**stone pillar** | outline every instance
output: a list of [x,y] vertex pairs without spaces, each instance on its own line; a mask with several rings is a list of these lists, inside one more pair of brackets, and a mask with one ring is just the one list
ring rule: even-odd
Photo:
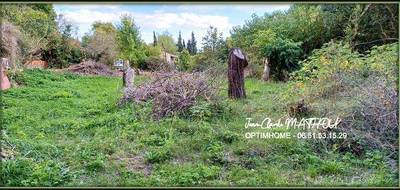
[[265,58],[264,63],[264,69],[262,77],[264,81],[268,81],[270,77],[270,65],[268,59],[269,58]]
[[123,72],[123,87],[128,88],[132,88],[133,86],[134,78],[134,74],[135,74],[133,69],[130,67],[129,62],[130,61],[126,61],[125,63],[124,61]]

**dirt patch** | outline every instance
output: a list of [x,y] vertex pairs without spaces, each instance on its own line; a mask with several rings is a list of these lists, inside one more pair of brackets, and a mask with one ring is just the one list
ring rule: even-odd
[[1,160],[6,159],[14,159],[14,158],[16,154],[17,153],[13,150],[15,149],[11,149],[6,147],[4,149],[3,147],[1,151],[0,152],[0,158]]
[[153,165],[146,163],[145,158],[141,155],[133,155],[131,156],[118,158],[118,162],[119,161],[126,164],[126,168],[128,171],[141,172],[146,176],[152,175],[151,174],[152,170],[152,166]]
[[178,156],[174,158],[171,163],[174,165],[183,165],[183,164],[192,162],[193,160],[192,158],[183,156]]
[[63,70],[66,71],[67,71],[83,75],[96,76],[94,75],[109,76],[119,76],[119,75],[118,71],[111,70],[108,66],[102,63],[97,62],[91,60],[85,61],[84,61],[79,64],[73,65]]

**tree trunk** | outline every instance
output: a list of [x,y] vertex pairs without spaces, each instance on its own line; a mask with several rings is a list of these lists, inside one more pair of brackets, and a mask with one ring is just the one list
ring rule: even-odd
[[228,62],[229,60],[228,67],[228,79],[229,85],[228,94],[230,98],[235,99],[245,98],[246,96],[244,85],[244,69],[248,64],[247,58],[246,57],[239,48],[234,48],[230,50],[229,55]]
[[265,58],[264,65],[264,70],[263,75],[262,77],[264,81],[268,81],[270,77],[270,67],[269,63],[268,58]]

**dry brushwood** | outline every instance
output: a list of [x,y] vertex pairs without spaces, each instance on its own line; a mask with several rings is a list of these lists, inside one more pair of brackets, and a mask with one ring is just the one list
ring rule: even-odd
[[114,71],[110,69],[107,65],[90,60],[86,60],[88,61],[84,61],[79,64],[73,65],[65,69],[68,71],[83,75],[93,75],[112,76],[117,76],[117,72]]
[[[391,154],[392,157],[397,157],[398,149],[398,129],[399,125],[398,120],[398,96],[395,83],[391,83],[380,77],[372,77],[366,79],[362,85],[357,85],[352,95],[353,100],[357,102],[358,105],[353,115],[343,119],[341,129],[349,134],[355,135],[362,138],[369,148],[381,149],[388,150]],[[356,123],[354,117],[360,118],[364,122]]]
[[152,80],[148,83],[142,84],[135,88],[125,88],[123,97],[118,104],[122,105],[128,102],[134,102],[138,103],[153,100],[152,114],[153,118],[157,120],[170,115],[183,112],[195,104],[197,98],[201,98],[210,101],[214,98],[217,91],[217,83],[210,80],[205,73],[193,73],[171,72],[164,72],[160,73],[155,73]]
[[166,63],[164,59],[157,57],[150,57],[146,60],[145,61],[146,66],[147,64],[148,69],[154,72],[168,72],[176,70],[173,66],[173,65]]
[[352,104],[342,107],[339,105],[335,105],[323,108],[330,111],[325,111],[324,116],[332,118],[339,117],[341,121],[335,132],[347,133],[348,137],[344,139],[334,139],[330,138],[317,140],[322,144],[327,147],[335,145],[339,145],[337,150],[345,152],[348,151],[358,155],[362,155],[366,149],[373,150],[381,150],[389,153],[387,157],[391,159],[398,158],[398,129],[399,125],[398,120],[398,98],[396,82],[380,75],[376,76],[370,76],[366,79],[360,80],[350,80],[351,78],[342,74],[339,78],[346,90],[342,90],[336,94],[343,99],[351,100]]

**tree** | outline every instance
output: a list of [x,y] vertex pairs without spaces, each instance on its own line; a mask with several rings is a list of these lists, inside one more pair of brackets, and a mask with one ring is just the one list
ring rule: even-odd
[[300,68],[299,62],[300,56],[303,52],[301,46],[301,42],[295,42],[289,39],[284,39],[278,38],[273,45],[266,45],[264,49],[266,58],[267,56],[271,61],[271,74],[275,75],[278,80],[282,80],[286,81],[289,79],[287,74]]
[[144,44],[146,57],[158,57],[160,56],[162,52],[161,53],[161,48],[160,46],[156,46],[148,45]]
[[69,64],[73,64],[78,63],[82,60],[84,55],[79,40],[72,38],[77,31],[77,27],[73,25],[65,19],[63,15],[58,15],[56,18],[57,28],[57,32],[53,33],[51,39],[41,54],[41,59],[47,61],[50,67],[54,67],[63,68],[69,66]]
[[143,43],[140,37],[139,29],[135,24],[133,17],[132,17],[128,15],[123,15],[120,22],[117,26],[117,39],[119,50],[119,57],[130,62],[130,64],[136,67],[140,67],[144,62],[145,56],[144,48],[143,47]]
[[117,34],[117,30],[112,23],[108,22],[109,23],[95,22],[92,26],[91,31],[92,35],[86,34],[82,40],[82,43],[85,44],[85,48],[90,57],[97,61],[108,64],[112,65],[117,57],[118,53]]
[[197,42],[194,35],[194,32],[192,32],[191,35],[191,44],[190,42],[191,48],[190,48],[191,50],[191,55],[193,55],[197,54]]
[[60,14],[59,16],[58,14],[57,20],[58,28],[61,34],[64,38],[71,38],[74,29],[72,24],[67,21],[64,17],[64,15]]
[[332,34],[335,38],[344,37],[347,42],[356,50],[363,52],[376,45],[382,45],[386,43],[390,43],[398,40],[398,5],[394,4],[365,4],[345,5],[335,4],[331,5],[325,4],[327,5],[321,5],[321,9],[325,12],[323,16],[324,20],[328,24]]
[[[323,44],[328,42],[332,39],[345,40],[357,50],[363,53],[375,45],[380,45],[398,40],[398,5],[394,4],[332,4],[312,5],[296,4],[291,6],[289,10],[284,12],[280,11],[271,13],[267,13],[262,16],[253,15],[251,19],[242,26],[234,27],[231,32],[232,42],[233,46],[242,48],[250,54],[252,52],[260,53],[258,49],[254,46],[254,40],[257,36],[259,31],[263,31],[270,30],[278,35],[282,39],[287,39],[296,42],[301,42],[301,48],[304,52],[299,55],[299,59],[304,60],[315,49],[321,48]],[[260,57],[259,64],[263,62],[264,58]]]
[[106,33],[116,33],[117,31],[114,25],[110,22],[101,22],[97,21],[92,24],[92,31]]
[[218,33],[218,31],[216,27],[210,26],[206,34],[203,38],[203,43],[202,41],[204,51],[209,51],[213,53],[216,53],[218,49],[222,47],[224,41],[222,37],[222,33]]
[[178,52],[181,52],[183,49],[182,39],[181,35],[181,31],[179,31],[178,40],[177,46],[178,48]]
[[25,63],[37,59],[47,61],[50,67],[57,67],[62,68],[68,66],[69,63],[73,63],[80,62],[82,55],[80,43],[79,41],[73,38],[77,31],[77,27],[66,21],[63,15],[57,15],[52,4],[9,4],[7,5],[2,5],[0,12],[2,23],[10,23],[18,28],[18,36],[13,36],[12,38],[18,37],[18,44],[15,50],[18,50],[18,58],[14,59],[14,55],[10,55],[13,66],[17,66],[16,62],[21,63]]
[[300,67],[296,62],[305,58],[311,53],[313,49],[320,48],[325,43],[330,40],[330,35],[327,31],[326,23],[323,18],[323,12],[319,5],[307,5],[297,4],[292,6],[285,12],[279,11],[271,13],[267,13],[262,16],[252,15],[252,18],[244,25],[240,27],[234,27],[231,32],[232,46],[241,48],[248,53],[252,58],[250,61],[250,68],[256,65],[261,66],[265,59],[269,57],[271,69],[271,74],[275,79],[282,80],[287,79],[288,73]]
[[184,71],[188,70],[189,66],[190,59],[190,55],[188,51],[185,49],[183,49],[181,53],[179,55],[179,66],[180,70]]
[[72,64],[81,62],[83,58],[83,54],[81,46],[78,40],[73,38],[74,34],[76,34],[78,29],[77,26],[75,26],[71,23],[66,20],[63,15],[59,15],[57,18],[58,29],[61,34],[61,43],[60,43],[54,47],[53,51],[58,52],[56,53],[58,62],[55,62],[56,66],[58,64],[60,68],[64,67],[71,63],[73,63]]
[[8,22],[12,25],[17,27],[20,34],[18,38],[20,41],[17,48],[20,50],[20,55],[11,61],[14,66],[17,61],[19,64],[37,58],[41,58],[48,51],[54,47],[52,46],[60,41],[61,34],[58,31],[56,19],[56,14],[51,4],[41,4],[39,7],[38,4],[4,4],[0,10],[1,24]]
[[186,46],[184,38],[182,44],[183,45],[183,49],[186,49]]
[[40,11],[46,13],[49,17],[50,19],[55,20],[57,16],[57,15],[54,10],[52,4],[41,4],[37,3],[39,4],[31,4],[32,9]]
[[[192,57],[192,61],[190,65],[191,69],[198,71],[204,70],[210,68],[223,68],[223,65],[227,63],[227,56],[229,52],[228,46],[222,37],[222,33],[219,33],[217,29],[213,27],[210,27],[203,39],[202,43],[203,45],[203,51],[200,53]],[[193,48],[195,48],[191,40],[188,43],[188,50],[193,53]]]
[[90,41],[90,36],[92,35],[88,32],[87,32],[82,36],[81,41],[82,48],[83,46],[84,48],[87,47]]
[[158,38],[158,42],[162,49],[167,52],[173,54],[175,54],[176,53],[178,49],[174,40],[172,36],[169,32],[166,31],[162,33],[164,34],[159,35]]
[[78,28],[74,26],[69,22],[65,19],[63,15],[58,15],[56,21],[58,27],[58,31],[52,35],[51,39],[41,54],[41,59],[47,61],[50,67],[54,67],[63,68],[69,66],[69,64],[79,63],[83,58],[84,55],[79,41],[73,38],[73,33]]
[[215,61],[213,62],[226,62],[227,56],[226,56],[229,52],[229,50],[223,38],[221,33],[218,32],[217,28],[210,26],[210,27],[207,31],[206,35],[204,36],[202,41],[203,47],[203,51],[210,59],[214,59]]
[[157,38],[154,30],[153,33],[153,45],[154,47],[157,46]]
[[187,42],[187,48],[189,53],[192,54],[193,50],[192,49],[191,41],[190,38]]

